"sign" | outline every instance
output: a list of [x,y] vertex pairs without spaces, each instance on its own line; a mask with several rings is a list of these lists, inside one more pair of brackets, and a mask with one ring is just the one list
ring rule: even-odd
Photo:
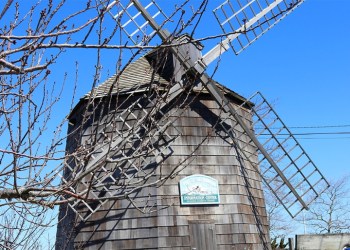
[[218,181],[210,176],[195,174],[197,175],[192,175],[184,178],[180,180],[179,184],[181,201],[181,205],[192,205],[213,204],[220,204],[219,188]]

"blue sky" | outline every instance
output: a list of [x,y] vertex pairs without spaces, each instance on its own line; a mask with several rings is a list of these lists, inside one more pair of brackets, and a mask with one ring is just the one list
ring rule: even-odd
[[[349,105],[350,83],[350,20],[347,15],[350,8],[350,0],[308,0],[252,45],[238,56],[228,52],[224,54],[221,66],[214,78],[247,98],[256,91],[260,91],[270,101],[275,104],[275,109],[284,121],[294,133],[313,133],[348,132],[348,134],[316,135],[310,135],[296,136],[302,145],[317,165],[328,178],[338,178],[350,172],[350,118]],[[310,127],[339,126],[341,125],[349,125],[344,127],[308,128],[297,129],[293,127]]]

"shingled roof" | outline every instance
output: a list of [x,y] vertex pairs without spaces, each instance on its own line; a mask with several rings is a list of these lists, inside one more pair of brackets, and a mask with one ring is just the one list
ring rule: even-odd
[[140,92],[144,91],[151,82],[155,83],[164,84],[168,84],[168,81],[162,77],[159,73],[156,72],[148,60],[143,56],[134,62],[128,65],[120,75],[118,79],[116,74],[111,77],[88,93],[82,99],[90,98],[92,94],[94,98],[98,98],[103,97],[107,95],[122,94],[126,94],[132,92]]
[[[180,71],[180,75],[185,73],[182,69],[179,70],[178,62],[176,58],[166,49],[156,49],[138,59],[126,66],[124,70],[120,73],[112,76],[104,82],[85,95],[81,99],[77,106],[83,101],[92,98],[100,98],[113,95],[123,95],[133,93],[138,93],[146,91],[149,88],[150,84],[156,84],[160,86],[164,86],[168,85],[170,81],[178,80],[180,76],[174,76],[176,71]],[[214,81],[218,88],[222,90],[224,94],[240,102],[244,102],[247,100],[233,91]],[[192,57],[200,58],[200,52],[196,46],[197,50],[193,52],[195,45],[189,43],[184,45],[186,50],[190,51]],[[200,86],[192,90],[197,91],[201,91],[201,93],[208,93]],[[155,68],[155,64],[159,66]]]

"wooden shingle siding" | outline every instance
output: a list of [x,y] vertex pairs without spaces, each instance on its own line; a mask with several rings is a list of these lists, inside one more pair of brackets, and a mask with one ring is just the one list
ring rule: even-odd
[[[169,173],[183,160],[188,158],[194,150],[193,156],[187,160],[183,170],[168,180],[160,187],[147,187],[133,194],[135,203],[142,205],[146,200],[154,212],[148,213],[143,213],[136,209],[129,201],[124,199],[106,202],[100,210],[92,215],[87,222],[77,221],[75,228],[77,232],[72,240],[76,248],[93,249],[191,249],[192,245],[199,240],[198,232],[203,231],[205,235],[210,233],[208,227],[202,226],[194,227],[193,221],[210,221],[213,227],[215,248],[207,249],[237,250],[245,249],[260,250],[269,248],[268,225],[260,176],[256,169],[249,164],[234,146],[238,144],[250,158],[251,162],[257,162],[258,158],[255,148],[246,136],[241,136],[234,142],[228,137],[220,122],[221,110],[217,103],[206,96],[192,99],[189,107],[177,110],[172,115],[175,120],[172,127],[168,128],[166,132],[170,135],[181,135],[170,145],[171,153],[169,158],[154,170],[154,180]],[[205,174],[219,181],[220,205],[181,206],[179,195],[179,181],[183,178],[193,174]],[[84,140],[88,141],[95,130],[93,121],[87,128],[80,142],[75,134],[69,139],[71,151]],[[229,128],[233,127],[238,137],[243,131],[235,121],[225,120],[223,125]],[[248,110],[240,109],[240,113],[249,125],[251,117]],[[105,115],[102,120],[111,120],[110,115],[117,115],[123,110]],[[121,120],[116,119],[114,128],[123,129]],[[137,122],[136,118],[130,118],[129,123]],[[108,168],[114,168],[115,164],[110,163]],[[73,249],[70,244],[66,249]],[[113,130],[107,132],[112,136]],[[62,235],[61,240],[67,240]],[[131,149],[128,145],[125,150]],[[175,116],[181,114],[180,118]]]

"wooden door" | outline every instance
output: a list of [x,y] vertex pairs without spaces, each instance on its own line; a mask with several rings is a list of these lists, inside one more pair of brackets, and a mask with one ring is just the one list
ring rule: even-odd
[[192,250],[217,250],[216,239],[215,225],[213,220],[192,220],[190,221],[189,222],[189,228],[191,247]]

